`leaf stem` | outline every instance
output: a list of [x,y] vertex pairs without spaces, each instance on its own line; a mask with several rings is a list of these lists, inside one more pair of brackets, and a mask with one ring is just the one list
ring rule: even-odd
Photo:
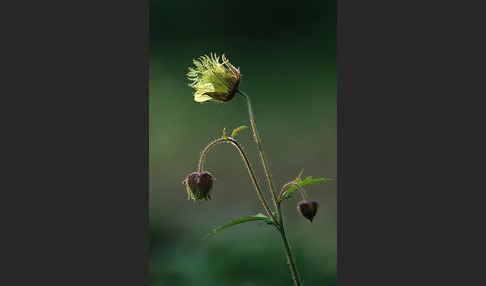
[[213,141],[208,144],[203,150],[200,157],[199,164],[199,172],[202,172],[204,160],[206,155],[211,148],[216,145],[220,143],[225,143],[223,142],[229,143],[235,147],[239,152],[242,158],[249,173],[251,179],[254,185],[259,199],[266,211],[269,216],[278,228],[279,226],[278,220],[275,217],[269,207],[264,197],[256,179],[256,177],[249,161],[244,151],[237,141],[230,137],[226,137],[224,138],[220,138]]

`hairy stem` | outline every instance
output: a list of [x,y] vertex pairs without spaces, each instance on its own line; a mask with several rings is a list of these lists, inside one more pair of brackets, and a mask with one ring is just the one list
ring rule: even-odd
[[280,205],[278,201],[268,164],[265,158],[261,139],[257,130],[252,107],[251,102],[249,96],[240,90],[236,91],[247,99],[248,110],[249,114],[249,118],[253,133],[254,138],[257,145],[260,157],[270,189],[275,207],[276,208],[279,221],[278,222],[279,229],[284,246],[285,253],[287,257],[288,262],[292,277],[296,286],[301,286],[299,277],[286,235],[283,221],[283,217],[281,212]]
[[256,177],[249,161],[244,151],[237,141],[229,137],[224,138],[220,138],[213,141],[206,146],[202,152],[200,157],[199,164],[199,172],[202,172],[204,159],[207,153],[211,148],[219,143],[225,143],[223,142],[229,143],[235,147],[239,152],[242,158],[249,173],[251,179],[254,185],[259,199],[266,211],[269,216],[278,228],[279,224],[277,220],[270,209],[264,197],[256,179]]

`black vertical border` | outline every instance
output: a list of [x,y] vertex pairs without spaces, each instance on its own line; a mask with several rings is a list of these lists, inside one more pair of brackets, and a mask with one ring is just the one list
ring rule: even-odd
[[149,0],[135,1],[94,1],[66,2],[47,1],[2,2],[2,56],[0,93],[2,97],[2,121],[6,128],[2,128],[2,176],[0,188],[4,196],[1,201],[2,223],[1,262],[4,268],[0,277],[0,285],[114,285],[121,286],[148,285],[148,106]]
[[367,285],[484,285],[484,199],[478,197],[484,195],[484,105],[481,101],[485,94],[484,73],[486,44],[484,34],[484,10],[473,1],[459,3],[440,1],[365,1],[337,0],[338,80],[338,280],[339,286]]

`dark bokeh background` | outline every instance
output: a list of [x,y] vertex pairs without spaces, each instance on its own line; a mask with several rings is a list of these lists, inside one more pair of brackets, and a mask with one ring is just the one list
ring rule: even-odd
[[[263,212],[239,155],[228,145],[219,145],[207,155],[206,168],[217,177],[213,192],[213,200],[200,203],[188,202],[182,181],[186,174],[196,169],[200,152],[207,143],[221,135],[221,130],[225,127],[230,131],[237,126],[249,125],[245,101],[238,97],[226,104],[197,104],[192,99],[193,90],[187,86],[185,75],[194,58],[210,52],[225,53],[234,65],[241,68],[243,76],[240,88],[252,97],[257,122],[275,183],[279,187],[295,177],[302,167],[305,174],[317,177],[336,177],[336,171],[336,10],[335,1],[152,1],[150,10],[150,228],[150,285],[292,285],[279,235],[269,227],[252,222],[223,231],[208,240],[201,239],[209,230],[234,218]],[[296,206],[299,196],[287,201],[284,206],[289,237],[299,270],[306,285],[336,285],[336,182],[329,182],[307,187],[308,195],[320,203],[320,209],[312,225],[296,213]],[[247,152],[263,187],[267,187],[259,161],[256,147],[248,130],[244,130],[238,137]]]

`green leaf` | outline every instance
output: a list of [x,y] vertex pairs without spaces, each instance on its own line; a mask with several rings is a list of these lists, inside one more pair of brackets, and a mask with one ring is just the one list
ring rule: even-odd
[[[327,182],[330,180],[326,178],[323,178],[313,179],[311,175],[303,180],[302,181],[301,177],[303,173],[303,169],[299,174],[295,181],[300,187],[304,187],[310,185],[322,182]],[[290,195],[298,189],[298,187],[294,185],[292,185],[288,187],[283,196],[283,199],[287,199]]]
[[259,214],[252,216],[242,217],[231,221],[225,224],[214,229],[209,233],[205,236],[207,237],[217,233],[218,232],[229,227],[230,227],[243,223],[251,221],[262,221],[268,224],[272,225],[274,224],[272,220],[268,217],[263,214],[259,213]]
[[303,173],[304,169],[302,169],[298,176],[296,180],[300,181],[301,179],[301,177]]
[[228,138],[227,137],[226,132],[226,128],[223,128],[222,137],[224,139]]
[[237,128],[235,128],[232,132],[231,137],[234,138],[235,138],[236,135],[241,131],[249,127],[242,125],[244,126],[241,126]]

